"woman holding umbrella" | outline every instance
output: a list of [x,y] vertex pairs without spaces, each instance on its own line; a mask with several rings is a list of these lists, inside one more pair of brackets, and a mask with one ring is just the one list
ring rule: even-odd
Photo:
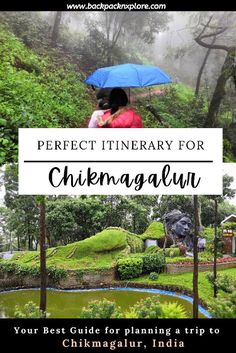
[[110,92],[108,104],[111,109],[107,111],[104,115],[98,118],[97,123],[98,128],[142,128],[143,126],[142,119],[133,108],[127,106],[128,98],[124,90],[120,88],[115,88]]

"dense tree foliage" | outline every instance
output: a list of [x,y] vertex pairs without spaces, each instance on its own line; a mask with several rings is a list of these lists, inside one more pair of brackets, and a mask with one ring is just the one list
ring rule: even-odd
[[[136,196],[131,196],[111,195],[109,196],[97,195],[95,196],[65,197],[48,197],[46,204],[46,213],[47,241],[50,246],[62,245],[87,238],[108,227],[113,226],[123,228],[137,234],[142,234],[149,226],[152,220],[162,219],[164,214],[174,209],[189,213],[193,220],[193,202],[191,196],[177,195],[165,195],[161,197],[144,195]],[[18,187],[17,166],[6,166],[3,180],[6,189],[5,200],[6,209],[5,207],[1,213],[1,232],[9,240],[11,236],[15,247],[21,249],[36,249],[39,239],[39,230],[38,226],[39,218],[39,204],[35,197],[18,195]],[[201,209],[201,218],[204,228],[215,223],[214,202],[208,197],[200,197]],[[221,221],[230,214],[235,213],[236,208],[225,199],[223,202],[219,203],[218,220]],[[232,178],[226,175],[224,179],[225,183],[224,194],[228,196],[233,195],[230,186]],[[164,232],[160,230],[162,237]],[[155,224],[162,224],[157,222]]]

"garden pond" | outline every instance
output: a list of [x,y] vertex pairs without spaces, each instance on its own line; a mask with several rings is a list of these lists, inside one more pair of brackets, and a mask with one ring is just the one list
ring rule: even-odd
[[[51,288],[47,290],[47,310],[50,314],[50,318],[79,318],[82,307],[87,305],[89,301],[96,300],[101,300],[105,299],[116,302],[120,306],[123,311],[125,311],[142,299],[152,296],[158,295],[160,299],[160,302],[177,302],[183,305],[189,317],[192,317],[192,298],[185,295],[167,291],[156,289],[118,288],[105,288],[97,289],[75,290],[65,290],[51,289]],[[21,309],[27,302],[32,301],[39,305],[40,292],[39,289],[22,289],[18,290],[13,290],[0,293],[0,318],[14,317],[15,307],[17,304]],[[199,317],[203,318],[210,317],[209,313],[204,308],[199,305]]]

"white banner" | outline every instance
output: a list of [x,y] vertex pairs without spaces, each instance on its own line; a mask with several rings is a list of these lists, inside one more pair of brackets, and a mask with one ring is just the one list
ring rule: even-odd
[[213,195],[222,193],[222,129],[162,129],[158,128],[154,129],[56,129],[52,128],[36,129],[19,129],[19,195],[64,195],[101,194],[105,195],[116,194],[122,195],[153,194]]

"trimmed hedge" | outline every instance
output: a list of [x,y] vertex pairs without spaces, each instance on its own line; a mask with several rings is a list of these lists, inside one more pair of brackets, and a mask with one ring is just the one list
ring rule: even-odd
[[127,279],[135,278],[140,276],[142,274],[143,270],[143,260],[140,256],[140,258],[136,257],[132,257],[134,258],[129,258],[119,259],[117,262],[117,268],[119,275],[122,280]]
[[163,268],[165,264],[165,257],[163,253],[159,252],[159,253],[150,254],[146,254],[142,256],[143,262],[143,273],[158,272],[160,272]]

